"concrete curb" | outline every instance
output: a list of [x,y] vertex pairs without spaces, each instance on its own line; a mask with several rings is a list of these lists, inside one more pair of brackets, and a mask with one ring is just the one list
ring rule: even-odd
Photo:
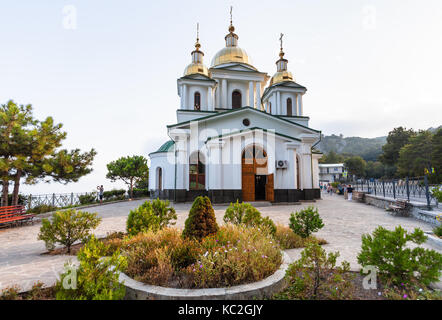
[[280,291],[286,286],[285,275],[291,260],[287,253],[282,251],[282,263],[279,269],[272,275],[258,282],[242,285],[224,288],[192,289],[179,289],[156,286],[145,284],[134,280],[121,272],[119,279],[121,283],[123,280],[126,287],[126,299],[129,300],[247,300],[269,298],[275,293]]
[[439,249],[440,250],[442,250],[442,239],[432,234],[428,234],[427,232],[427,242],[432,245]]

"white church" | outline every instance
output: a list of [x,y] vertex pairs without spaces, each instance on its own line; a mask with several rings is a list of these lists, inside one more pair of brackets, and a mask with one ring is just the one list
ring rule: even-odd
[[149,154],[151,164],[149,182],[151,197],[181,202],[190,202],[200,195],[207,195],[213,203],[227,203],[237,201],[262,201],[290,203],[320,198],[318,161],[323,155],[314,149],[321,139],[321,132],[309,127],[309,117],[304,115],[303,96],[308,89],[296,82],[292,74],[288,69],[288,61],[284,57],[281,34],[281,47],[275,73],[272,77],[254,67],[246,51],[238,46],[238,36],[231,21],[225,40],[225,46],[213,58],[209,69],[204,65],[202,52],[198,37],[192,54],[192,62],[185,68],[184,75],[176,81],[181,103],[177,113],[177,123],[167,126],[167,134],[170,139],[155,152]]

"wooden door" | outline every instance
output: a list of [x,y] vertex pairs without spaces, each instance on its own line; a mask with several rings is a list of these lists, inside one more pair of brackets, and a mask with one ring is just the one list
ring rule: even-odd
[[268,176],[267,174],[266,192],[266,200],[272,202],[274,201],[274,176],[273,174],[269,174]]
[[252,164],[245,164],[243,161],[242,168],[242,185],[243,201],[255,201],[255,180],[254,165]]

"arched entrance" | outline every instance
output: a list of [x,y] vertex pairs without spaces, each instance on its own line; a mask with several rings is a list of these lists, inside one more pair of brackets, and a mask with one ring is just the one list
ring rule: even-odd
[[260,147],[253,145],[245,149],[242,155],[242,187],[243,201],[274,201],[274,181],[273,174],[268,175],[268,160],[266,152]]

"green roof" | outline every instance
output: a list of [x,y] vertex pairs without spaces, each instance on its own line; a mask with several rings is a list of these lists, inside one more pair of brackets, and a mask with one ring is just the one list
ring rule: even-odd
[[174,141],[170,140],[166,142],[155,152],[151,153],[151,154],[167,152],[170,151],[170,150],[173,146],[174,145]]

